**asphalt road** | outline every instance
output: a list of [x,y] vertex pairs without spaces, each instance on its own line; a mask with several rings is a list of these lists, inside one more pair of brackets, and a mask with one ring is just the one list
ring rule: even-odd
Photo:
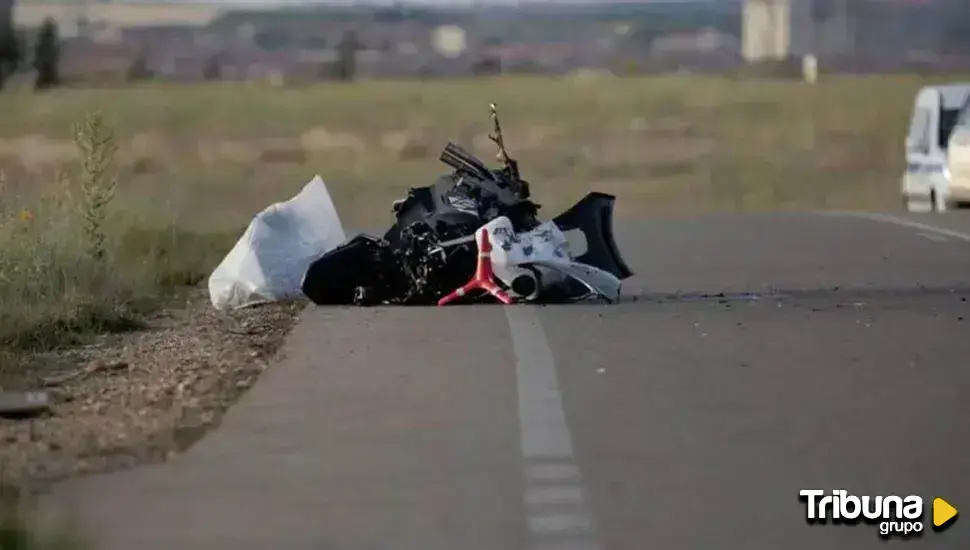
[[618,230],[622,249],[637,275],[626,284],[626,301],[610,306],[309,309],[291,336],[286,355],[229,413],[222,427],[169,464],[74,481],[55,492],[50,501],[77,513],[106,549],[417,550],[866,549],[886,546],[876,525],[808,525],[800,489],[846,490],[856,495],[918,495],[924,497],[923,536],[887,542],[917,548],[966,548],[970,541],[970,518],[938,534],[928,525],[933,496],[970,508],[970,320],[970,215],[895,216],[799,214],[708,217],[696,220],[625,223]]

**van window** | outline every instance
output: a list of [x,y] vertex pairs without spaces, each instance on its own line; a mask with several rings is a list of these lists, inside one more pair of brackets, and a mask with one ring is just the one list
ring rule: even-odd
[[956,126],[960,127],[961,129],[965,128],[970,127],[970,97],[967,101],[963,106],[957,118]]
[[950,135],[957,124],[962,112],[960,109],[940,109],[940,119],[938,131],[938,144],[942,149],[946,149],[947,147]]

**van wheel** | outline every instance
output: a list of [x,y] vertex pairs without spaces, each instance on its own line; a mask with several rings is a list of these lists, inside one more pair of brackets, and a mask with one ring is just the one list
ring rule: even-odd
[[945,201],[938,196],[935,189],[932,189],[930,195],[930,208],[931,212],[937,213],[941,213],[946,211],[947,209]]

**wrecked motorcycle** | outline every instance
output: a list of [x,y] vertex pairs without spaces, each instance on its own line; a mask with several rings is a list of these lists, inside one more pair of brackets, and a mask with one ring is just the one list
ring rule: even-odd
[[[381,238],[361,233],[311,263],[302,280],[302,293],[318,305],[371,305],[384,304],[425,305],[449,303],[458,299],[512,302],[568,302],[597,297],[613,303],[619,299],[621,281],[632,275],[614,241],[612,227],[614,196],[594,191],[551,221],[541,221],[538,216],[540,205],[530,200],[529,184],[520,177],[518,163],[507,154],[495,106],[491,105],[493,131],[489,136],[497,146],[501,169],[492,169],[455,143],[447,143],[439,159],[454,170],[438,178],[431,186],[411,188],[406,197],[393,203],[394,223]],[[587,249],[576,257],[570,252],[566,233],[576,230],[584,237]]]

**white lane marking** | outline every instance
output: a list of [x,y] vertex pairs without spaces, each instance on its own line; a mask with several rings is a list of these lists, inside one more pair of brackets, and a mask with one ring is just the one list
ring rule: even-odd
[[562,464],[550,463],[544,464],[540,463],[527,465],[525,474],[527,479],[534,482],[555,481],[573,481],[578,482],[581,477],[579,469],[576,465],[570,463]]
[[919,235],[927,239],[937,242],[950,242],[948,237],[933,233],[925,232],[920,232]]
[[551,539],[543,542],[538,545],[535,550],[599,550],[600,548],[597,542],[589,540],[582,540],[571,538],[567,539]]
[[528,306],[509,306],[504,308],[509,323],[516,363],[521,452],[525,462],[525,485],[523,497],[527,522],[535,549],[546,548],[566,548],[569,544],[587,550],[600,550],[601,546],[596,542],[594,523],[583,496],[581,473],[575,460],[573,443],[564,412],[553,355],[535,308]]
[[590,519],[584,514],[532,514],[528,519],[531,531],[536,534],[560,535],[574,533],[586,534],[592,527]]
[[820,214],[828,216],[843,216],[865,218],[886,223],[889,223],[912,228],[935,234],[970,242],[970,234],[963,233],[956,231],[900,218],[886,214],[865,212],[821,212]]
[[583,489],[579,486],[572,486],[564,485],[562,486],[548,486],[530,487],[526,489],[524,501],[528,505],[549,505],[569,503],[573,504],[582,503],[584,499],[583,494]]
[[574,456],[572,440],[566,421],[553,356],[539,319],[532,307],[506,307],[506,313],[510,326],[514,349],[517,360],[517,374],[519,401],[519,415],[521,431],[521,447],[524,458],[563,459],[572,460]]

